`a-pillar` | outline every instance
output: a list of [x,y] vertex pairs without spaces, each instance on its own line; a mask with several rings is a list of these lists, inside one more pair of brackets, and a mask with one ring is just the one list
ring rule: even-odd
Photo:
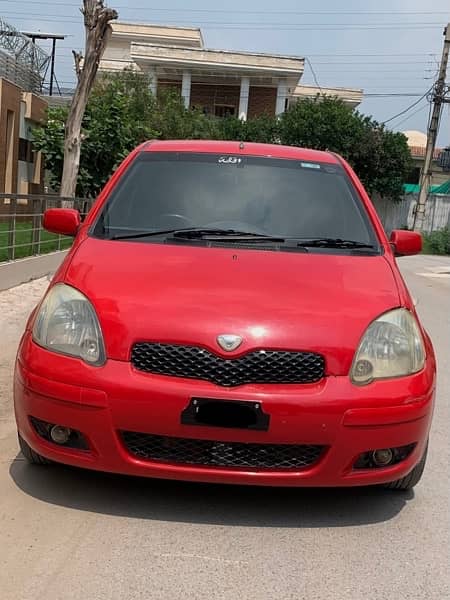
[[276,105],[276,109],[275,111],[276,115],[280,115],[285,112],[286,102],[288,95],[288,86],[286,80],[280,80],[277,87]]
[[190,108],[191,85],[191,73],[188,71],[183,71],[182,80],[182,87],[181,94],[186,108]]
[[247,119],[249,98],[250,82],[249,77],[242,77],[241,80],[240,92],[239,107],[239,118],[244,121],[248,120]]

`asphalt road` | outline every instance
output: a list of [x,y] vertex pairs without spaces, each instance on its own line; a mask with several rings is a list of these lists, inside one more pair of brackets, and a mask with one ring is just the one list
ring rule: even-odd
[[349,599],[354,600],[444,600],[450,597],[449,552],[449,426],[448,393],[450,385],[450,258],[420,256],[399,261],[417,303],[420,314],[433,339],[439,360],[438,395],[427,470],[415,493],[399,494],[377,489],[325,490],[254,489],[154,481],[103,475],[61,467],[39,468],[28,466],[18,453],[12,411],[11,382],[14,353],[27,315],[47,285],[44,279],[0,294],[0,599],[5,600],[98,600],[158,599],[283,600]]

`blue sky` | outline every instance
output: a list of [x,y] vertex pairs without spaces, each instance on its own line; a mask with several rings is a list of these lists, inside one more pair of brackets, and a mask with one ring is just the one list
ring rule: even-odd
[[[442,51],[443,28],[450,19],[450,0],[429,0],[425,3],[418,0],[322,0],[318,2],[295,0],[279,0],[275,3],[268,0],[228,0],[222,3],[210,0],[110,0],[109,5],[117,9],[121,20],[201,26],[206,47],[288,54],[309,57],[321,86],[342,86],[364,88],[366,97],[359,110],[383,122],[417,101],[431,86]],[[19,29],[66,34],[67,38],[58,44],[56,74],[62,86],[70,85],[74,80],[71,50],[82,48],[84,37],[78,0],[0,0],[0,15]],[[428,103],[424,98],[413,109],[389,123],[394,130],[417,129],[425,131],[428,117]],[[450,145],[450,104],[444,108],[439,139],[439,145]],[[310,69],[306,66],[303,83],[314,83]]]

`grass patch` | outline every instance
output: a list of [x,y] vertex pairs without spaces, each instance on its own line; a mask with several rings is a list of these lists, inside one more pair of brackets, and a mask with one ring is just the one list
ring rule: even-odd
[[[33,252],[32,239],[32,221],[16,222],[15,253],[15,258],[21,258],[33,255],[38,253],[37,247]],[[58,243],[58,236],[42,229],[41,234],[41,241],[39,250],[39,254],[44,254],[61,249],[66,249],[70,247],[73,240],[67,237],[61,237],[60,247]],[[5,261],[9,259],[8,250],[7,246],[9,245],[8,236],[8,232],[10,228],[9,220],[6,222],[0,222],[0,262]]]
[[440,230],[434,231],[430,233],[423,233],[423,254],[450,255],[450,228],[445,228]]

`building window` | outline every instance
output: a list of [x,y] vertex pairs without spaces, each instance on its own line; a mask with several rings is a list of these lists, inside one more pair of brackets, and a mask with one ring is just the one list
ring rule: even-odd
[[221,118],[230,116],[234,116],[236,111],[236,107],[233,105],[216,104],[214,108],[214,113],[216,117],[221,117]]
[[18,154],[18,160],[20,161],[32,163],[33,162],[32,141],[22,138],[19,139]]
[[1,190],[7,193],[12,193],[15,189],[14,176],[13,178],[14,168],[13,154],[14,150],[14,137],[15,115],[14,111],[8,110],[6,112],[6,132],[5,155],[5,169],[4,190]]

